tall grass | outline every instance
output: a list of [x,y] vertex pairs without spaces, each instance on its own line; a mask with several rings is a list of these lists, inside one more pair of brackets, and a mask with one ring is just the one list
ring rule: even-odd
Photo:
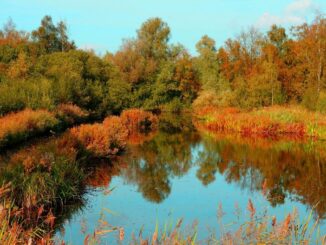
[[[305,218],[300,217],[296,209],[293,212],[286,215],[283,220],[279,220],[274,216],[269,215],[268,212],[258,213],[253,202],[249,199],[247,206],[247,212],[243,213],[238,206],[234,213],[234,220],[230,223],[225,223],[223,219],[225,215],[221,203],[218,207],[216,214],[216,230],[210,228],[207,237],[199,239],[200,234],[198,228],[199,223],[197,221],[183,229],[183,219],[179,219],[174,225],[170,222],[165,224],[162,229],[159,228],[158,221],[154,224],[145,224],[152,227],[152,234],[143,235],[143,228],[126,238],[123,227],[117,227],[110,225],[102,216],[94,234],[85,236],[84,244],[102,244],[108,236],[117,236],[117,243],[123,244],[123,242],[135,245],[146,245],[150,244],[155,245],[174,245],[219,244],[223,245],[238,244],[319,244],[324,245],[326,242],[326,235],[325,231],[321,231],[319,225],[319,220],[314,221],[312,217],[312,210]],[[244,216],[245,220],[240,222],[240,216]]]
[[210,131],[216,132],[239,133],[244,136],[253,136],[266,138],[270,137],[289,136],[295,138],[313,137],[320,139],[326,139],[326,115],[314,112],[311,112],[299,107],[287,107],[276,106],[250,111],[240,111],[234,108],[218,109],[220,108],[204,108],[203,110],[195,112],[196,117],[200,119],[206,129]]
[[[9,187],[1,192],[7,194],[1,196],[0,190],[0,218],[3,218],[0,222],[0,240],[10,244],[35,242],[43,239],[44,244],[51,243],[51,237],[56,221],[56,211],[63,209],[64,205],[81,200],[86,184],[90,184],[94,186],[107,183],[111,175],[102,174],[103,170],[110,170],[107,165],[100,168],[95,168],[96,181],[91,181],[89,175],[90,167],[87,161],[92,157],[100,158],[114,156],[122,151],[126,145],[128,136],[134,130],[140,130],[141,127],[127,129],[121,118],[113,116],[105,119],[102,123],[88,124],[72,128],[59,137],[52,140],[19,150],[9,158],[0,173],[0,183]],[[86,116],[79,109],[71,105],[58,107],[57,111],[62,111],[62,115],[66,118],[72,118]],[[39,116],[38,111],[27,110],[27,116],[34,113]],[[35,240],[34,232],[40,230],[39,239]],[[41,118],[35,117],[36,125],[40,125]],[[21,127],[15,126],[11,132],[18,132]],[[53,114],[45,111],[41,112],[54,118]],[[21,114],[15,113],[12,118],[20,118]],[[7,212],[16,213],[13,215],[1,216]],[[22,132],[27,131],[24,127]],[[142,122],[142,118],[137,124]]]
[[[26,227],[21,221],[23,217],[22,215],[24,211],[16,207],[12,201],[7,197],[11,190],[11,186],[12,185],[8,184],[1,187],[0,190],[1,207],[0,214],[0,244],[8,245],[15,244],[51,244],[50,236],[47,235],[44,229],[40,228],[39,226],[33,227]],[[38,214],[38,220],[44,215],[40,208]]]
[[151,113],[138,109],[132,109],[130,110],[123,111],[120,117],[114,116],[106,117],[103,123],[87,124],[72,128],[70,131],[72,135],[78,139],[78,140],[88,151],[96,156],[101,157],[116,155],[120,153],[124,150],[128,140],[130,138],[134,139],[134,136],[152,131],[157,128],[158,118]]
[[60,104],[53,113],[46,110],[36,110],[26,109],[22,111],[9,114],[5,116],[0,118],[0,148],[16,144],[49,131],[52,130],[54,131],[63,129],[73,124],[83,122],[88,117],[88,113],[76,106],[71,104]]
[[45,110],[38,110],[34,111],[30,109],[24,109],[26,110],[16,113],[12,113],[1,118],[0,119],[0,147],[14,144],[25,140],[31,137],[47,131],[54,128],[59,125],[59,120],[55,116],[55,115]]
[[140,131],[141,132],[149,131],[157,129],[158,121],[157,117],[150,112],[139,109],[130,109],[128,110],[124,110],[121,114],[121,118],[122,122],[127,128],[130,132]]

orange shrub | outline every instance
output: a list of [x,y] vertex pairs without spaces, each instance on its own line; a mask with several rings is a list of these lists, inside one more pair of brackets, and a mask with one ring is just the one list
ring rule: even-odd
[[156,129],[158,124],[158,118],[150,112],[142,110],[143,109],[130,109],[128,110],[124,110],[121,115],[121,119],[123,124],[126,126],[129,131],[133,131],[138,130],[142,132],[144,132]]
[[16,113],[12,113],[0,118],[0,147],[12,144],[17,143],[30,137],[49,130],[54,128],[58,126],[59,122],[52,113],[45,110],[36,110],[26,109]]
[[151,113],[138,109],[125,110],[120,117],[114,116],[107,117],[102,124],[97,123],[92,125],[83,125],[71,129],[70,132],[86,149],[98,157],[102,157],[116,155],[125,148],[127,141],[132,138],[145,139],[145,137],[140,137],[140,134],[156,129],[158,121],[157,117]]
[[128,130],[124,124],[122,122],[121,118],[116,116],[109,116],[111,117],[107,117],[103,122],[103,125],[106,131],[106,132],[110,138],[117,142],[120,142],[120,145],[122,142],[126,142],[126,140],[128,136]]
[[125,148],[127,135],[127,131],[121,121],[118,117],[107,117],[102,125],[97,123],[92,125],[88,124],[73,128],[70,131],[73,136],[88,150],[92,153],[99,157],[103,157],[117,154]]
[[61,104],[57,107],[56,112],[56,114],[58,118],[59,118],[64,122],[68,124],[72,124],[83,121],[84,120],[89,116],[89,113],[83,110],[79,107],[75,105],[71,104]]
[[306,126],[304,122],[296,121],[283,121],[276,118],[271,117],[270,113],[266,113],[265,110],[260,111],[248,112],[242,112],[236,109],[231,108],[223,109],[216,109],[208,108],[206,111],[204,108],[203,112],[197,113],[198,116],[207,119],[201,122],[206,129],[210,131],[220,132],[239,133],[244,136],[272,137],[276,137],[282,135],[293,135],[300,138],[306,136]]
[[90,124],[84,125],[80,125],[82,126],[72,128],[70,131],[73,136],[77,138],[80,143],[88,150],[93,153],[99,156],[105,156],[110,154],[110,141],[108,136],[106,133],[104,128],[102,124],[98,124],[88,125]]

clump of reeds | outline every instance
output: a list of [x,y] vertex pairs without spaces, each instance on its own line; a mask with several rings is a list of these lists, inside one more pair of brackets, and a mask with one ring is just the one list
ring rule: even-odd
[[132,109],[130,110],[123,111],[120,117],[114,116],[107,117],[101,124],[99,123],[83,125],[71,129],[70,132],[81,144],[87,150],[98,157],[105,157],[119,154],[120,152],[124,150],[128,139],[140,138],[138,134],[148,133],[157,128],[158,118],[151,113],[138,109]]
[[103,124],[98,123],[90,125],[83,125],[71,129],[70,132],[81,144],[87,150],[91,153],[98,157],[104,157],[117,154],[125,148],[128,131],[120,121],[116,118],[111,117],[105,120]]
[[55,110],[57,118],[68,126],[76,123],[80,123],[86,120],[89,115],[89,113],[77,106],[72,104],[59,104]]
[[18,143],[31,137],[50,130],[56,127],[59,123],[54,114],[45,110],[38,110],[34,111],[30,109],[26,109],[19,112],[9,114],[5,116],[0,118],[0,147],[2,147],[13,144]]
[[53,244],[51,238],[54,226],[52,222],[54,216],[50,213],[46,213],[42,206],[40,206],[35,214],[35,219],[31,222],[26,216],[26,211],[23,209],[18,207],[11,201],[10,196],[11,189],[12,187],[10,183],[9,184],[3,185],[0,189],[0,244],[8,245],[15,244]]
[[325,124],[326,116],[316,113],[310,112],[304,109],[299,109],[296,107],[287,107],[273,106],[275,107],[264,108],[252,111],[240,111],[234,108],[214,108],[212,107],[204,108],[200,111],[196,111],[195,114],[197,118],[202,119],[201,122],[207,130],[214,132],[239,133],[240,134],[247,137],[260,137],[267,138],[283,136],[290,136],[300,138],[306,137],[325,138],[326,134],[326,126]]
[[[301,220],[296,209],[291,213],[285,216],[284,220],[277,220],[275,216],[269,216],[267,212],[258,213],[254,203],[249,199],[247,206],[248,215],[246,221],[239,223],[239,219],[242,214],[241,210],[237,205],[234,214],[236,216],[234,222],[225,225],[222,218],[226,215],[221,204],[219,204],[217,214],[217,219],[219,227],[216,233],[212,232],[208,237],[203,240],[198,240],[198,222],[195,222],[186,229],[182,229],[183,219],[178,220],[174,228],[172,223],[164,225],[164,228],[160,231],[157,221],[152,235],[143,236],[143,227],[137,232],[138,236],[133,233],[128,239],[128,244],[141,245],[161,245],[172,244],[176,245],[201,244],[226,244],[224,245],[235,244],[319,244],[323,245],[326,241],[326,234],[320,231],[319,226],[319,220],[313,221],[312,218],[313,209],[306,218]],[[95,232],[91,235],[87,235],[85,239],[85,244],[101,244],[101,240],[105,241],[105,237],[109,235],[115,234],[118,243],[126,240],[123,227],[115,227],[109,224],[101,218],[98,226]]]
[[150,112],[139,109],[131,109],[127,110],[124,110],[120,116],[123,124],[125,125],[130,132],[138,130],[144,132],[154,130],[157,128],[158,122],[158,118]]
[[[24,224],[24,228],[38,225],[39,208],[43,207],[45,212],[49,212],[50,209],[62,208],[63,205],[71,201],[81,200],[85,182],[85,174],[78,161],[77,157],[78,153],[76,148],[78,143],[66,133],[62,138],[52,140],[42,144],[42,142],[36,146],[25,148],[12,155],[1,172],[0,177],[0,183],[10,183],[10,190],[6,199],[10,200],[14,206],[21,210],[21,220]],[[4,200],[2,197],[0,201]]]
[[89,114],[77,106],[70,104],[60,104],[53,113],[46,110],[36,110],[26,109],[22,111],[8,114],[0,118],[0,148],[16,144],[26,140],[33,137],[38,136],[44,133],[52,131],[56,131],[64,129],[74,124],[83,122],[88,118]]
[[239,227],[235,232],[227,231],[227,229],[219,229],[225,231],[220,234],[220,238],[214,238],[212,242],[218,242],[218,244],[309,244],[313,243],[318,244],[325,244],[326,234],[320,234],[318,226],[320,220],[312,221],[312,210],[305,219],[301,220],[296,210],[289,214],[282,220],[278,221],[275,216],[268,216],[266,213],[262,214],[257,214],[256,209],[252,201],[248,201],[247,209],[249,213],[249,220],[241,224],[233,223]]

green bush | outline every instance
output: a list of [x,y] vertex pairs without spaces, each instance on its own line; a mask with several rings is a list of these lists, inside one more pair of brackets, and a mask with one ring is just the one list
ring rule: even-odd
[[54,109],[54,104],[52,86],[52,82],[46,79],[31,79],[29,80],[5,80],[0,83],[0,115],[3,115],[9,112],[13,111],[17,111],[27,107],[33,109],[37,109],[41,108],[48,109]]

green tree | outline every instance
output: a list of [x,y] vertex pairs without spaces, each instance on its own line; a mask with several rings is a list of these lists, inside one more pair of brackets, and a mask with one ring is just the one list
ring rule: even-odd
[[56,27],[54,23],[51,16],[46,16],[42,19],[40,27],[32,32],[32,37],[34,41],[38,44],[40,49],[45,53],[50,53],[58,51],[67,51],[76,47],[73,42],[69,43],[67,33],[67,28],[64,22],[60,21]]
[[197,52],[199,53],[196,63],[200,79],[200,82],[203,90],[212,90],[217,92],[219,88],[219,67],[216,50],[215,41],[206,35],[201,38],[201,39],[196,45]]

